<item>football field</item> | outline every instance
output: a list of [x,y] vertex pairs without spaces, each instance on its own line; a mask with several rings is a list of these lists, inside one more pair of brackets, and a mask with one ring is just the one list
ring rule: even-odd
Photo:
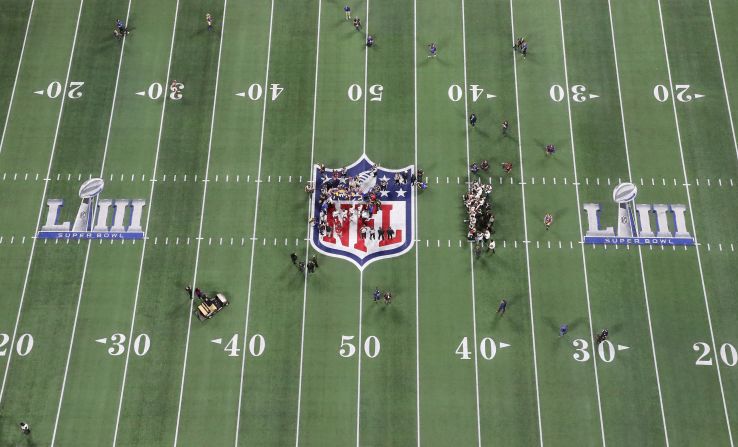
[[[738,0],[51,0],[0,0],[0,446],[478,446],[735,446],[738,442],[738,41]],[[396,237],[362,242],[358,221],[345,220],[345,238],[319,234],[320,193],[305,194],[308,181],[325,182],[344,166],[353,172],[373,162],[385,173],[424,170],[423,189],[389,180],[391,191],[377,216],[398,224]],[[496,249],[477,252],[468,237],[464,197],[472,183],[490,185]],[[212,296],[219,291],[230,303],[210,319],[198,318],[200,301],[184,292],[189,285]],[[303,264],[318,256],[315,273],[301,272],[289,258],[293,252]],[[628,188],[638,196],[618,205],[613,194]],[[123,20],[131,33],[114,38],[115,19]],[[392,292],[392,303],[373,300],[374,289]],[[512,48],[521,36],[528,42],[527,55]],[[485,160],[490,168],[472,173],[469,165]],[[99,189],[83,200],[81,185]]]

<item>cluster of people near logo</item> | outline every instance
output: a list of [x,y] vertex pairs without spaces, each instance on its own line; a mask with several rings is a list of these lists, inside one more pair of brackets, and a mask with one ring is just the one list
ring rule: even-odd
[[465,221],[468,230],[467,237],[468,240],[477,244],[475,250],[479,253],[483,245],[486,245],[488,250],[494,252],[495,247],[495,243],[491,236],[494,232],[495,215],[492,213],[490,195],[492,191],[492,185],[483,183],[476,181],[471,184],[468,192],[462,196],[463,202],[467,212],[467,218]]
[[[409,184],[423,190],[427,188],[423,171],[418,169],[416,174],[410,169],[395,174],[393,179],[385,179],[377,177],[379,165],[374,164],[370,170],[353,177],[348,175],[347,169],[329,170],[322,164],[318,164],[319,175],[326,179],[321,183],[318,204],[320,209],[317,218],[313,217],[311,221],[317,228],[321,236],[335,236],[340,238],[347,227],[347,220],[358,224],[361,238],[367,240],[375,240],[394,239],[395,231],[391,226],[375,228],[370,222],[373,217],[381,208],[381,197],[388,190],[390,181],[394,181],[398,185],[404,185]],[[351,201],[359,205],[342,208],[336,207],[337,201]],[[309,181],[304,191],[311,195],[315,192],[315,184]]]

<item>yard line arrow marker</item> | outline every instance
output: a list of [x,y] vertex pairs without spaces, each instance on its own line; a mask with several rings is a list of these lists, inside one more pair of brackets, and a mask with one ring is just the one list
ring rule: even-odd
[[246,96],[246,92],[241,92],[234,94],[237,96],[244,97]]
[[104,344],[107,342],[107,338],[102,338],[100,339],[94,340],[99,343]]
[[593,94],[589,94],[589,98],[592,99],[598,98],[599,96],[600,95]]
[[34,91],[33,93],[35,94],[42,95],[44,94],[44,90],[40,90],[38,91]]
[[219,338],[211,340],[211,342],[215,343],[216,344],[220,344],[218,345],[222,344],[222,338]]
[[618,351],[630,349],[630,347],[621,345],[617,345],[617,347]]
[[492,94],[487,93],[486,96],[487,99],[495,98],[496,96]]
[[704,97],[706,96],[702,94],[694,94],[694,98],[697,99]]
[[145,96],[146,92],[145,91],[142,91],[134,93],[139,96]]
[[499,345],[500,348],[505,348],[510,346],[509,344],[502,342],[500,342]]

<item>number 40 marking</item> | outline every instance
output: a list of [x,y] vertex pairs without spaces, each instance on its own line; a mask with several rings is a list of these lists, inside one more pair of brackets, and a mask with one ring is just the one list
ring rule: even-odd
[[[236,93],[236,96],[247,97],[254,101],[260,100],[263,97],[264,89],[261,84],[255,83],[251,84],[246,92],[242,92]],[[275,101],[278,97],[285,89],[279,85],[281,84],[271,84],[268,89],[271,93],[271,100]]]

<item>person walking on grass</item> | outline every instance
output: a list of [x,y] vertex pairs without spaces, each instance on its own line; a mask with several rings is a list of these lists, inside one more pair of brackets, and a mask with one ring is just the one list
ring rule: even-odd
[[568,332],[568,324],[562,324],[560,327],[559,333],[559,337],[561,337],[567,334]]
[[507,301],[504,299],[502,299],[498,306],[497,314],[500,314],[501,317],[504,316],[505,310],[506,312]]
[[31,433],[30,427],[27,423],[22,421],[22,422],[19,423],[19,428],[24,435],[30,435]]

